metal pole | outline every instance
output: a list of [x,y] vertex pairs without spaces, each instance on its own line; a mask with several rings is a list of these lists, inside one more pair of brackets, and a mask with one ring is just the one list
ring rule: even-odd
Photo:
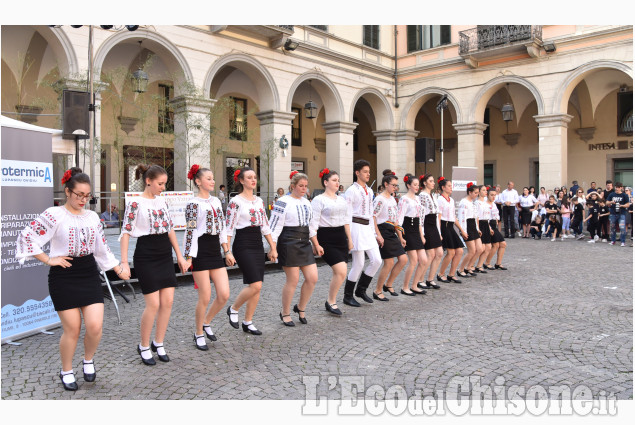
[[443,120],[444,112],[442,107],[441,112],[441,143],[440,147],[441,159],[441,171],[440,175],[443,176],[444,160],[444,153],[443,134]]
[[[93,119],[95,115],[94,94],[93,87],[93,26],[89,24],[89,45],[88,49],[89,55],[89,68],[88,72],[89,84],[89,98],[91,103],[88,111],[93,113],[89,118],[89,132],[90,154],[89,160],[90,162],[90,170],[91,192],[94,194],[95,185],[94,180],[94,134],[95,128]],[[95,207],[91,205],[91,210]]]

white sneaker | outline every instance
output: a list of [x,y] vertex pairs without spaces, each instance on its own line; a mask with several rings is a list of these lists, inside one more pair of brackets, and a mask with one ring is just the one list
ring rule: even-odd
[[592,244],[596,243],[595,240],[591,240],[587,242],[590,243],[594,243]]
[[626,246],[625,243],[621,243],[621,247],[625,247]]
[[607,239],[602,239],[601,242],[606,243],[607,241]]
[[552,238],[551,241],[552,242],[556,241],[556,238]]
[[599,236],[597,235],[596,236],[595,234],[594,239],[596,242],[599,238]]
[[615,242],[611,241],[610,243],[609,241],[609,245],[615,245]]
[[564,241],[565,237],[566,236],[562,236],[561,239],[561,241]]

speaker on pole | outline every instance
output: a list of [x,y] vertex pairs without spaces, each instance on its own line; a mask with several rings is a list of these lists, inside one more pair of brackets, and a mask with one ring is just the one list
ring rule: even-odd
[[[63,90],[63,107],[62,111],[63,117],[63,139],[69,139],[88,138],[89,130],[89,112],[90,96],[88,92],[75,91],[69,90]],[[77,130],[82,130],[86,136],[77,137]]]
[[415,162],[419,163],[428,162],[435,162],[435,139],[431,138],[416,138],[415,141]]

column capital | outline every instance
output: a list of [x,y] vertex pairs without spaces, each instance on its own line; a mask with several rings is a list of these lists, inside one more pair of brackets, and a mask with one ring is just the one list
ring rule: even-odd
[[172,105],[175,114],[187,112],[196,113],[208,113],[211,108],[216,104],[217,100],[215,99],[197,97],[187,96],[177,96],[168,102]]
[[532,116],[539,125],[539,127],[563,127],[567,128],[569,123],[573,118],[573,116],[566,114],[547,114],[543,115],[538,115]]
[[328,122],[322,123],[322,126],[325,130],[326,134],[338,133],[353,134],[354,131],[358,124],[353,122],[334,121],[332,122]]
[[472,123],[458,123],[453,125],[457,132],[457,136],[460,135],[474,134],[483,135],[484,131],[489,125],[481,122],[474,122]]
[[397,136],[396,137],[397,132],[394,130],[375,130],[377,131],[372,131],[373,135],[375,136],[377,141],[396,140]]
[[291,125],[291,123],[297,114],[294,112],[287,112],[281,111],[267,110],[254,114],[260,121],[260,125],[274,124]]
[[413,130],[399,130],[395,131],[396,140],[414,140],[419,133],[419,131]]

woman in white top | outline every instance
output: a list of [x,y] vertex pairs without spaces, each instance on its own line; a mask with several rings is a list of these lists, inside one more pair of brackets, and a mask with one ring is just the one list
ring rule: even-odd
[[[501,186],[496,184],[495,189],[496,193],[495,202],[497,209],[498,209],[499,217],[502,217],[503,213],[502,212],[503,202],[501,198]],[[502,222],[499,220],[497,227],[500,233],[501,230]]]
[[[218,340],[211,328],[211,321],[227,302],[229,297],[229,288],[228,277],[225,265],[233,265],[235,261],[226,242],[225,227],[225,218],[221,201],[212,195],[215,183],[212,171],[194,164],[188,173],[188,178],[194,182],[198,189],[197,196],[193,197],[187,204],[185,210],[186,229],[183,242],[183,251],[188,267],[192,265],[192,273],[198,292],[198,300],[195,311],[195,323],[194,342],[197,349],[204,351],[209,350],[205,341],[205,336],[212,341]],[[211,285],[210,281],[214,282],[216,297],[206,314],[206,310],[211,298]],[[220,250],[222,245],[223,250],[226,254],[226,260],[222,256]]]
[[[292,299],[299,280],[300,270],[305,278],[298,303],[294,305],[293,309],[298,315],[301,323],[308,324],[304,312],[314,290],[318,277],[315,255],[322,256],[323,250],[318,243],[316,235],[310,236],[309,225],[312,219],[312,206],[305,196],[308,188],[308,176],[297,171],[293,171],[290,176],[291,180],[290,186],[292,194],[283,196],[276,201],[270,218],[271,236],[278,253],[278,261],[286,274],[286,281],[282,291],[282,310],[279,316],[285,326],[296,326],[290,317],[290,311]],[[289,320],[284,321],[287,316]]]
[[[232,246],[230,241],[235,231],[236,236],[233,247],[227,254],[232,254],[243,275],[243,284],[248,286],[243,288],[232,305],[227,308],[230,325],[236,329],[239,329],[238,314],[241,305],[246,304],[245,318],[241,325],[244,332],[256,335],[263,334],[251,323],[259,300],[264,276],[265,255],[262,240],[263,235],[270,246],[268,256],[271,261],[275,261],[278,257],[276,246],[271,237],[271,232],[267,218],[263,201],[254,194],[257,184],[256,172],[251,167],[244,167],[234,172],[235,187],[238,193],[228,204],[226,215],[226,234],[228,246]],[[235,249],[235,255],[231,251]]]
[[423,223],[421,223],[422,208],[417,195],[419,188],[419,179],[411,174],[406,174],[404,180],[408,192],[400,198],[398,206],[398,223],[403,229],[402,233],[406,242],[405,250],[409,258],[409,264],[405,272],[403,286],[401,293],[405,295],[412,296],[419,294],[425,294],[426,290],[419,290],[415,278],[410,286],[410,281],[416,268],[418,273],[422,276],[428,262],[425,250],[425,239],[423,229]]
[[470,182],[467,185],[467,196],[460,201],[458,209],[458,219],[461,224],[461,228],[466,230],[467,236],[464,240],[469,251],[461,263],[460,269],[463,270],[463,274],[459,273],[461,277],[477,276],[469,267],[471,268],[475,258],[481,254],[483,248],[480,239],[481,233],[476,224],[478,219],[476,214],[474,202],[478,196],[479,191],[479,187]]
[[529,193],[529,189],[527,187],[523,187],[522,195],[519,197],[520,213],[520,220],[523,227],[523,238],[530,238],[530,227],[532,212],[538,208],[539,204],[538,199]]
[[480,241],[482,245],[482,249],[481,253],[477,258],[477,263],[474,271],[481,273],[488,273],[483,268],[484,261],[488,257],[492,247],[492,238],[494,234],[494,230],[490,227],[491,211],[490,207],[487,203],[487,195],[489,189],[490,188],[484,185],[479,187],[479,198],[475,201],[476,213],[479,219],[478,224],[481,235],[480,237]]
[[[83,372],[85,381],[90,382],[95,381],[96,375],[93,358],[102,335],[104,304],[102,288],[98,267],[103,271],[111,269],[122,279],[130,279],[129,271],[123,269],[108,247],[99,216],[95,212],[84,209],[87,201],[92,197],[89,177],[78,168],[72,168],[65,172],[62,182],[65,186],[66,202],[63,206],[49,208],[33,221],[19,234],[16,244],[16,257],[22,265],[26,260],[33,257],[49,266],[48,285],[52,303],[59,316],[63,329],[60,341],[60,353],[62,364],[62,369],[59,376],[65,389],[74,391],[78,389],[73,370],[73,357],[80,334],[83,315],[85,326]],[[41,249],[50,241],[50,249],[48,255]]]
[[[119,237],[123,264],[125,269],[129,271],[128,256],[129,237],[138,237],[133,258],[135,273],[141,286],[146,305],[141,318],[140,332],[141,341],[137,348],[144,365],[156,365],[149,348],[157,354],[160,361],[169,362],[163,343],[171,313],[176,279],[172,256],[172,248],[175,251],[179,267],[184,274],[187,270],[186,260],[181,254],[166,202],[160,195],[165,189],[168,177],[166,170],[157,165],[138,165],[135,171],[135,177],[145,182],[145,189],[143,193],[126,204],[126,212],[123,218],[122,231]],[[150,344],[150,337],[156,320],[155,338]]]
[[329,287],[328,299],[325,303],[325,309],[335,315],[342,315],[342,311],[337,307],[336,298],[339,290],[346,277],[348,258],[349,252],[353,247],[350,231],[350,226],[352,215],[349,205],[343,197],[337,194],[340,183],[339,176],[336,171],[325,168],[320,173],[320,178],[325,191],[313,199],[311,203],[313,217],[310,226],[310,236],[316,236],[318,243],[324,251],[322,258],[332,269],[332,277]]
[[[490,188],[488,191],[486,204],[490,207],[490,227],[494,232],[492,236],[492,247],[488,255],[484,264],[484,267],[489,270],[493,270],[497,269],[502,270],[508,270],[501,263],[506,247],[506,242],[503,236],[497,228],[497,224],[500,220],[500,216],[495,204],[496,192],[495,190]],[[495,254],[498,256],[494,267],[491,266],[491,262]]]
[[[454,199],[451,197],[453,189],[452,182],[443,177],[439,177],[438,182],[441,193],[437,200],[441,217],[441,234],[443,246],[447,251],[445,256],[442,261],[437,277],[437,281],[445,283],[450,282],[461,283],[461,281],[455,277],[459,263],[463,255],[463,243],[455,230],[455,226],[459,229],[464,238],[467,238],[467,234],[460,224],[456,216]],[[450,273],[444,278],[448,266],[450,266]]]
[[440,233],[440,217],[438,205],[433,191],[435,186],[435,181],[432,174],[427,174],[420,177],[420,181],[423,186],[419,194],[419,199],[422,207],[422,211],[424,234],[426,238],[425,247],[427,257],[429,261],[429,265],[427,277],[425,280],[425,287],[421,281],[425,277],[422,275],[415,275],[415,279],[418,283],[418,287],[422,289],[427,288],[440,289],[440,286],[433,283],[436,272],[443,256],[442,239]]
[[[393,284],[395,280],[408,261],[404,249],[406,242],[402,237],[400,232],[396,230],[398,228],[397,205],[393,195],[396,190],[398,190],[397,177],[391,170],[383,170],[382,186],[383,190],[380,194],[376,196],[373,202],[374,208],[373,212],[374,224],[380,251],[383,261],[383,265],[379,273],[376,289],[373,293],[373,298],[380,301],[389,301],[383,294],[382,290],[388,292],[393,296],[399,295],[393,290]],[[397,263],[394,262],[394,257],[398,259]]]

